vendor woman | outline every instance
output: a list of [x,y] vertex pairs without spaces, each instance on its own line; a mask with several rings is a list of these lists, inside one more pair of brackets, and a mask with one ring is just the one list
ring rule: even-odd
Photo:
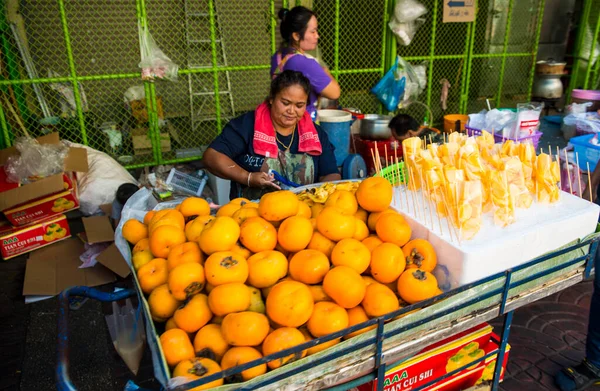
[[243,197],[250,199],[258,199],[263,194],[280,188],[279,183],[268,173],[271,168],[289,181],[302,185],[341,179],[336,163],[333,146],[324,131],[312,121],[307,111],[307,105],[311,89],[309,80],[299,72],[286,70],[272,80],[269,97],[253,111],[242,115],[230,121],[219,136],[210,144],[202,159],[210,172],[220,177],[231,180],[230,198]]
[[308,112],[314,121],[316,117],[318,98],[323,97],[334,100],[338,99],[340,95],[340,87],[327,68],[323,66],[313,57],[305,52],[315,50],[319,39],[317,18],[311,10],[301,6],[290,9],[281,9],[278,15],[281,20],[280,31],[285,46],[271,57],[271,74],[273,78],[284,70],[293,70],[301,72],[308,78],[311,86],[307,108]]

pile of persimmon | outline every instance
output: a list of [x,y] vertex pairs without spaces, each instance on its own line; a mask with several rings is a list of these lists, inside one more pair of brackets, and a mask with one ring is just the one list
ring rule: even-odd
[[[148,212],[143,221],[129,220],[123,225],[123,236],[133,245],[132,260],[142,290],[147,295],[151,315],[155,322],[165,322],[165,331],[160,337],[163,353],[175,376],[184,376],[192,380],[240,365],[389,313],[441,293],[432,272],[436,264],[436,254],[430,243],[421,239],[411,240],[411,228],[402,215],[391,209],[392,187],[384,178],[374,177],[363,180],[354,193],[346,190],[335,190],[323,204],[300,200],[290,191],[279,191],[266,194],[256,204],[240,197],[223,206],[212,217],[208,202],[199,198],[187,198],[175,209]],[[341,341],[337,339],[296,354],[245,370],[232,381],[245,381],[305,356],[317,353]],[[224,383],[221,379],[194,390],[210,388]],[[349,334],[346,339],[371,330],[374,326]]]

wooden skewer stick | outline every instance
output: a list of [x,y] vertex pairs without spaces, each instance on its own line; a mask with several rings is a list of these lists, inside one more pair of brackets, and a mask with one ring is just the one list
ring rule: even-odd
[[[411,194],[413,203],[414,215],[417,219],[419,215],[417,212],[418,211],[416,203],[417,203],[417,198],[415,193],[411,189]],[[413,183],[415,183],[414,174],[409,164],[408,168],[410,181]]]
[[386,169],[389,165],[388,155],[387,148],[387,144],[384,144],[385,158],[385,163]]
[[579,165],[578,153],[576,153],[576,158],[577,172],[578,186],[579,186],[580,198],[583,194],[581,184],[580,170]]
[[429,136],[429,141],[430,145],[433,144],[432,141],[431,133],[427,136]]
[[[422,171],[420,174],[421,189],[422,209],[422,210],[424,218],[425,224],[427,227],[427,214],[425,210],[426,205],[430,210],[431,213],[431,211],[427,196],[425,193],[424,176]],[[433,227],[433,221],[431,217],[430,221],[432,229]]]
[[565,151],[565,157],[567,168],[568,180],[569,186],[569,190],[570,194],[573,194],[572,184],[571,177],[571,171],[568,159],[568,155]]
[[589,192],[588,190],[589,195],[589,199],[591,203],[593,202],[592,195],[591,177],[589,162],[586,162],[588,175],[588,182]]
[[[444,232],[443,230],[443,226],[442,226],[440,214],[438,208],[438,204],[439,203],[435,202],[435,211],[437,218],[440,231],[442,237]],[[437,189],[438,191],[440,187],[438,186],[437,188],[433,189],[433,192],[436,196],[436,200],[438,199],[437,196]]]
[[428,197],[428,204],[430,217],[431,225],[431,229],[434,230],[434,224],[432,208],[432,200],[429,185],[427,178],[424,179],[425,183]]
[[444,208],[446,212],[446,221],[450,235],[451,241],[454,241],[453,232],[453,228],[451,222],[452,217],[451,212],[448,206],[446,198],[444,189],[439,189],[441,190],[442,198],[442,202],[444,206]]
[[372,156],[374,167],[376,174],[378,174],[378,167],[373,150],[371,147],[370,151]]

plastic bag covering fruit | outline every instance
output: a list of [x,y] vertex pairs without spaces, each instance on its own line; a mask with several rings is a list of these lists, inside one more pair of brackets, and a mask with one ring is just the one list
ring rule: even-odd
[[515,219],[513,196],[511,195],[507,175],[505,171],[490,171],[490,190],[493,207],[494,224],[501,227],[505,227],[513,223]]
[[409,182],[408,186],[410,190],[419,190],[421,186],[420,166],[422,158],[420,154],[422,148],[421,139],[417,137],[412,137],[404,140],[402,143],[404,158],[409,176]]
[[537,157],[536,162],[535,176],[537,201],[541,203],[553,203],[559,201],[559,189],[557,185],[560,175],[557,161],[552,163],[550,156],[544,153],[542,153]]
[[512,157],[504,160],[504,168],[509,186],[509,190],[514,201],[515,206],[519,208],[529,208],[533,202],[533,198],[530,193],[525,184],[523,163],[516,157]]
[[456,184],[457,198],[457,203],[456,205],[458,221],[458,229],[459,227],[461,237],[465,239],[470,239],[481,229],[482,213],[482,203],[483,199],[482,192],[482,185],[480,181],[463,181]]
[[482,151],[488,149],[494,146],[495,142],[494,138],[492,134],[484,130],[482,130],[482,134],[480,136],[476,137],[476,142],[481,152]]

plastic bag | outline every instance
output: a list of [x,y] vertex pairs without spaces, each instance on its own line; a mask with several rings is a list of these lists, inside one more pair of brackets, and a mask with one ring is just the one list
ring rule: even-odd
[[124,306],[120,307],[115,300],[112,304],[113,313],[105,317],[113,344],[116,350],[131,371],[135,374],[137,374],[144,350],[145,338],[145,330],[141,314],[141,305],[138,311],[134,310],[131,300],[127,298]]
[[406,81],[406,77],[398,77],[397,72],[399,56],[397,57],[396,62],[378,83],[373,88],[371,92],[375,94],[380,101],[385,106],[388,111],[394,111],[397,109],[401,96],[404,94]]
[[560,179],[560,169],[557,161],[552,161],[550,156],[542,152],[537,158],[536,161],[535,177],[537,201],[542,204],[547,203],[553,203],[559,200],[560,193],[557,184]]
[[389,27],[395,35],[399,44],[406,46],[410,45],[411,42],[418,29],[424,24],[425,20],[423,17],[427,12],[427,8],[419,2],[415,0],[399,0],[395,6],[394,13],[388,24]]
[[19,155],[10,156],[4,166],[7,176],[7,182],[26,184],[43,178],[60,173],[64,170],[64,160],[68,153],[68,149],[63,143],[55,144],[41,144],[36,140],[32,138],[23,137],[15,140],[14,147],[19,151]]
[[142,60],[138,65],[142,70],[142,79],[148,81],[152,81],[157,78],[160,79],[165,79],[173,81],[177,81],[178,73],[178,65],[171,61],[171,59],[165,55],[155,42],[147,27],[143,28],[139,23],[138,26],[141,55]]
[[402,57],[398,56],[397,61],[397,78],[405,78],[405,84],[404,93],[401,98],[400,106],[407,107],[412,102],[418,100],[419,96],[424,90],[426,86],[427,80],[426,72],[427,68],[427,62],[417,65],[413,65],[403,59]]
[[505,227],[515,222],[515,213],[513,197],[510,190],[508,179],[506,172],[502,171],[494,170],[490,172],[490,194],[493,206],[493,216],[495,225],[502,227]]
[[573,103],[567,106],[565,110],[565,111],[567,115],[574,114],[579,114],[586,113],[588,108],[592,106],[593,106],[593,102],[586,102],[584,103]]
[[[60,102],[62,115],[68,117],[76,117],[77,111],[76,103],[73,86],[71,82],[64,82],[60,83],[50,83],[50,88],[58,93]],[[88,112],[88,104],[85,92],[82,84],[78,81],[78,86],[82,110],[84,112]],[[48,78],[56,78],[61,76],[52,70],[48,70]]]
[[536,132],[539,128],[540,122],[540,116],[544,107],[543,103],[534,102],[530,103],[521,103],[517,104],[517,124],[510,138],[517,139],[517,138],[529,136]]
[[516,113],[506,110],[502,110],[494,109],[489,111],[485,115],[485,127],[484,129],[488,130],[494,134],[501,132],[505,138],[509,138],[509,135],[512,128],[511,122],[514,122],[516,119]]
[[483,200],[483,192],[482,183],[479,181],[463,181],[457,183],[456,189],[458,193],[457,205],[458,227],[459,228],[461,237],[468,240],[474,237],[480,230],[482,222]]
[[590,112],[585,112],[583,113],[578,113],[569,115],[563,118],[563,123],[564,125],[573,127],[580,132],[587,133],[600,133],[600,116],[598,113]]

